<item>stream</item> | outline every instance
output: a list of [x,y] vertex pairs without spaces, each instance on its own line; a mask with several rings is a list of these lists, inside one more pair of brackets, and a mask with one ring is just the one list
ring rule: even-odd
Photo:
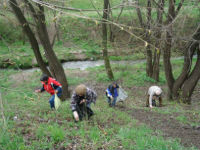
[[[95,67],[104,65],[104,61],[102,60],[98,60],[96,61],[78,61],[66,62],[62,64],[63,68],[66,69],[75,69],[86,70],[84,69]],[[132,61],[132,60],[130,61],[110,61],[111,64],[115,64],[130,65],[144,62],[147,60],[138,60]],[[30,68],[32,69],[28,69],[22,70],[25,72],[31,72],[38,71],[41,69],[37,68]]]
[[[66,69],[75,69],[86,70],[84,69],[95,67],[104,65],[104,61],[102,60],[98,60],[94,61],[73,61],[62,63],[63,68]],[[115,61],[110,61],[111,64],[116,64],[127,65],[131,65],[141,63],[143,63],[147,61],[144,59],[141,60],[129,60],[125,61],[127,60]],[[29,72],[40,71],[40,70],[37,66],[36,68],[26,69],[19,69],[22,70],[24,72]],[[171,59],[173,60],[177,60],[184,59],[183,55],[182,57],[175,57]],[[1,70],[3,70],[2,68]],[[162,62],[162,59],[161,60]]]

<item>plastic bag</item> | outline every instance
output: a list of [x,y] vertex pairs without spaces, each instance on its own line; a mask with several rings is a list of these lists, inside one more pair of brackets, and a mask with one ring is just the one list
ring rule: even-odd
[[115,102],[125,101],[128,96],[128,94],[121,88],[119,88],[118,93],[117,101]]
[[56,111],[57,110],[61,104],[61,101],[57,95],[58,94],[55,94],[54,103]]

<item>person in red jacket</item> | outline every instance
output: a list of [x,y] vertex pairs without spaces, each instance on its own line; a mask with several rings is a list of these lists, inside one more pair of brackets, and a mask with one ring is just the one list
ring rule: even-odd
[[62,93],[62,85],[57,81],[53,78],[49,77],[48,76],[44,74],[40,79],[41,83],[42,83],[43,87],[40,89],[35,90],[35,92],[40,93],[44,91],[46,91],[52,95],[50,99],[49,100],[50,106],[52,109],[55,108],[54,103],[55,95],[56,93],[58,97],[61,97]]

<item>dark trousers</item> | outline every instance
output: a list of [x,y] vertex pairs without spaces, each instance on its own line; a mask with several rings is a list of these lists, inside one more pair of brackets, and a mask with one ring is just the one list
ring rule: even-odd
[[[162,107],[162,97],[160,95],[159,100],[159,107]],[[149,94],[147,97],[146,103],[146,107],[149,107]],[[156,100],[154,98],[152,101],[152,106],[156,106]]]
[[91,108],[84,103],[82,104],[80,104],[76,106],[76,109],[75,112],[76,110],[79,116],[80,121],[81,120],[86,117],[88,120],[94,113]]

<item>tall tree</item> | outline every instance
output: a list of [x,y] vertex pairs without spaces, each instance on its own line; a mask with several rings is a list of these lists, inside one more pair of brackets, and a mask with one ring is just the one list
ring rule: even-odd
[[[42,5],[38,4],[36,4],[36,5],[38,9],[36,11],[35,8],[28,0],[24,0],[25,4],[27,4],[28,7],[30,11],[31,12],[36,25],[38,36],[43,47],[45,52],[45,54],[49,63],[49,67],[51,72],[51,75],[57,79],[58,81],[62,83],[63,89],[63,98],[69,97],[68,85],[67,80],[65,75],[64,70],[61,64],[57,58],[53,50],[52,46],[50,42],[49,37],[47,30],[45,18],[44,12],[44,8]],[[17,4],[16,0],[11,0],[10,3],[11,7],[20,9]]]
[[51,76],[51,75],[44,62],[41,55],[39,48],[38,42],[28,23],[21,10],[18,6],[17,2],[15,1],[17,0],[10,0],[9,3],[14,12],[14,13],[16,16],[23,29],[23,30],[27,36],[29,40],[33,51],[36,58],[38,64],[43,73],[47,74],[47,75]]
[[172,91],[175,80],[172,71],[172,67],[170,59],[171,57],[171,50],[172,44],[173,32],[172,34],[173,28],[173,22],[176,17],[178,14],[184,1],[185,0],[181,0],[181,1],[178,6],[176,10],[175,5],[175,0],[169,0],[168,12],[166,24],[167,24],[166,29],[166,35],[164,51],[163,55],[165,74],[168,86],[168,98],[171,99],[173,98],[173,91]]
[[113,80],[114,78],[110,63],[108,55],[107,46],[107,24],[108,14],[109,4],[109,0],[104,0],[103,18],[102,23],[102,38],[103,54],[104,62],[107,74],[110,80]]

